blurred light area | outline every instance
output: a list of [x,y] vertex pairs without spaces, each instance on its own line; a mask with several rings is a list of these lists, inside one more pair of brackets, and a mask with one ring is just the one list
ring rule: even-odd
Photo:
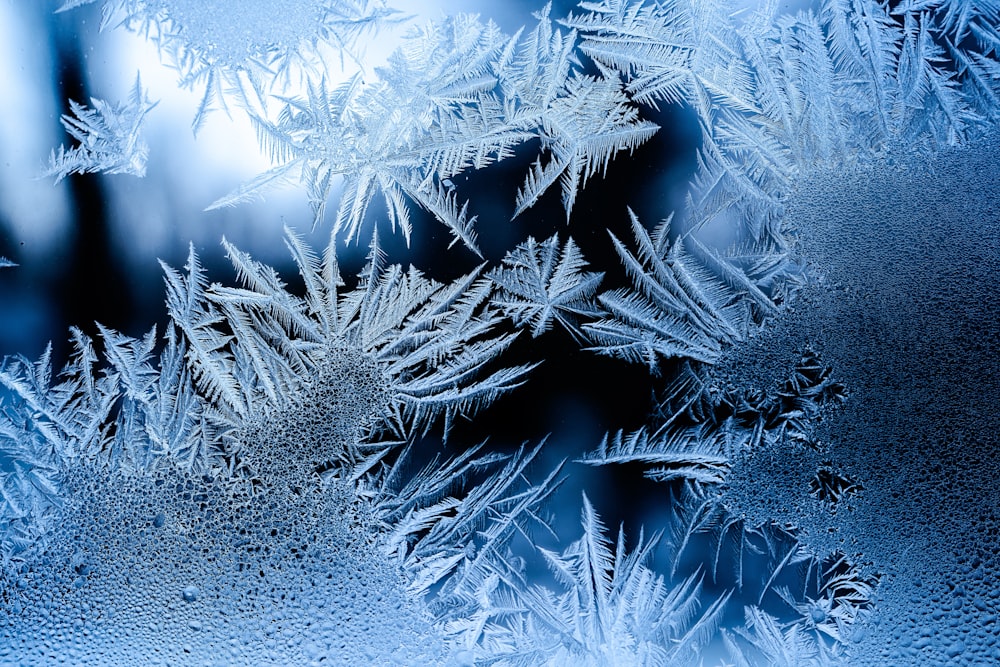
[[[162,63],[154,43],[121,28],[98,33],[100,2],[64,14],[80,31],[90,95],[113,102],[127,98],[138,71],[151,99],[159,102],[147,117],[143,134],[150,148],[145,179],[124,175],[105,177],[115,255],[140,272],[158,257],[174,261],[186,253],[188,242],[215,254],[222,235],[267,263],[288,261],[281,238],[283,223],[307,233],[313,224],[303,187],[268,190],[263,201],[206,213],[203,208],[273,165],[260,150],[248,117],[238,108],[212,111],[197,137],[190,128],[203,91],[197,87],[189,91],[178,86],[179,74]],[[7,225],[7,236],[26,243],[24,252],[50,253],[50,244],[73,236],[68,221],[66,191],[62,185],[53,187],[51,178],[38,179],[52,148],[73,143],[57,124],[59,102],[53,94],[51,43],[46,37],[54,3],[0,3],[0,70],[8,92],[0,101],[0,156],[4,161],[0,181],[0,224]],[[383,63],[405,33],[415,25],[459,12],[479,14],[482,20],[494,19],[509,34],[535,23],[531,15],[543,4],[538,0],[519,0],[501,3],[490,0],[433,0],[389,3],[414,18],[395,29],[363,41],[363,66],[367,70]],[[555,3],[550,15],[556,19],[574,8],[576,3],[562,0]],[[343,72],[332,62],[331,79],[348,76],[357,64],[345,59]],[[665,217],[673,207],[667,204],[659,217]],[[322,225],[316,237],[326,239]]]
[[[531,14],[544,8],[545,0],[506,0],[502,3],[495,0],[433,0],[425,2],[417,0],[413,2],[397,2],[393,4],[405,12],[413,12],[424,21],[438,19],[460,13],[478,15],[481,21],[485,22],[491,20],[507,34],[512,35],[523,26],[529,31],[536,21]],[[559,18],[565,15],[576,6],[576,1],[556,0],[550,13],[553,19]]]
[[95,96],[115,100],[126,99],[138,73],[156,107],[148,114],[142,133],[150,149],[146,177],[114,176],[107,179],[117,251],[138,269],[158,258],[174,258],[186,251],[189,242],[216,255],[223,236],[267,262],[280,250],[287,259],[281,239],[282,219],[296,226],[308,225],[311,219],[304,192],[291,188],[269,192],[266,201],[225,210],[204,212],[206,206],[273,165],[259,150],[251,123],[239,108],[212,111],[196,137],[191,125],[203,91],[182,89],[178,84],[178,72],[161,63],[155,46],[138,35],[124,30],[112,30],[88,37],[86,47],[91,55],[91,85]]
[[[143,134],[150,150],[146,177],[114,176],[107,178],[117,252],[139,272],[154,258],[178,257],[191,241],[200,250],[214,255],[223,236],[262,261],[279,264],[289,261],[282,239],[284,224],[308,234],[313,223],[304,188],[292,186],[267,191],[262,200],[233,208],[204,212],[205,207],[274,165],[260,150],[252,125],[242,110],[231,105],[228,113],[220,109],[213,110],[195,137],[191,125],[204,90],[180,88],[178,72],[163,64],[155,45],[138,34],[118,29],[82,35],[89,66],[92,95],[111,101],[127,99],[138,71],[151,99],[159,103],[147,116]],[[413,25],[461,11],[480,12],[484,20],[500,7],[488,1],[437,0],[399,7],[413,19],[361,43],[361,62],[329,60],[327,73],[331,82],[348,78],[360,66],[367,71],[382,65]],[[526,13],[516,2],[503,8],[504,23],[512,24]],[[317,243],[325,243],[327,230],[322,227],[315,234]],[[288,96],[304,95],[306,91],[290,89],[283,92]]]
[[[273,165],[260,150],[248,117],[238,108],[213,111],[196,137],[190,127],[203,91],[179,87],[179,73],[162,63],[155,45],[141,36],[123,29],[96,30],[100,20],[100,2],[72,10],[65,16],[79,26],[90,96],[114,102],[127,99],[138,71],[151,99],[159,103],[146,118],[143,135],[150,148],[145,179],[119,174],[105,179],[116,256],[141,273],[156,258],[176,258],[186,252],[188,242],[214,253],[223,236],[265,261],[281,263],[288,257],[281,239],[283,223],[308,233],[313,220],[302,187],[268,190],[263,201],[206,213],[203,208]],[[5,236],[25,245],[15,259],[50,256],[73,237],[64,182],[54,187],[51,178],[39,178],[53,148],[74,143],[57,122],[60,102],[54,89],[51,29],[53,3],[0,3],[0,76],[7,92],[0,101],[0,159],[0,224],[6,228]],[[483,20],[492,19],[511,34],[527,21],[538,3],[531,0],[498,4],[489,0],[440,0],[393,4],[413,19],[364,43],[362,66],[367,70],[382,65],[405,33],[417,24],[459,12],[478,13]],[[348,77],[358,64],[347,59],[342,70],[331,61],[331,79]]]
[[[39,178],[53,148],[74,143],[57,122],[61,103],[55,80],[55,35],[69,31],[78,40],[88,96],[116,103],[127,99],[138,73],[150,99],[159,103],[146,117],[142,134],[150,150],[145,178],[114,174],[100,178],[106,205],[110,258],[128,278],[127,290],[134,298],[163,310],[162,274],[157,258],[179,268],[185,262],[192,243],[206,265],[220,265],[223,254],[220,244],[222,237],[287,275],[296,273],[283,240],[283,225],[289,225],[320,248],[328,241],[329,219],[312,231],[313,218],[304,186],[267,190],[262,201],[206,212],[205,207],[273,166],[260,149],[247,115],[237,107],[212,111],[196,137],[191,126],[204,90],[197,86],[189,90],[179,86],[180,73],[164,64],[154,43],[120,27],[99,32],[102,2],[86,5],[57,16],[51,13],[58,2],[0,2],[0,77],[7,92],[0,101],[0,252],[21,263],[15,275],[1,280],[19,282],[18,294],[59,268],[66,250],[75,241],[74,214],[65,182],[54,187],[52,178]],[[545,4],[540,0],[437,0],[404,2],[389,2],[412,19],[390,30],[362,38],[358,60],[331,58],[328,82],[347,77],[360,66],[367,72],[382,64],[412,27],[461,12],[478,14],[483,21],[493,20],[508,34],[536,25],[532,14]],[[366,250],[365,243],[340,247],[342,266],[359,266]],[[554,20],[575,8],[575,1],[556,0],[550,14]],[[11,317],[13,302],[9,293],[0,292],[0,317]],[[37,334],[42,340],[65,337],[63,326]],[[44,309],[49,299],[38,284],[31,297]],[[233,280],[231,270],[223,267],[212,279]],[[385,223],[381,202],[373,202],[372,214]],[[331,217],[336,205],[336,188],[326,215]],[[136,319],[147,320],[150,315],[136,312]],[[136,323],[143,331],[151,322]],[[291,97],[304,91],[286,90]]]
[[68,205],[64,184],[54,187],[51,178],[39,178],[47,166],[50,151],[60,143],[59,107],[52,82],[53,62],[45,27],[50,9],[47,2],[0,2],[0,81],[4,87],[0,99],[0,233],[4,237],[2,242],[11,246],[1,251],[10,253],[10,258],[23,264],[58,252],[71,234]]

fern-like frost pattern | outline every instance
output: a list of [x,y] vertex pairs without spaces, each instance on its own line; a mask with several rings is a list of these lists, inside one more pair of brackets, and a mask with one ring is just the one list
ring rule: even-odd
[[[247,206],[278,185],[300,186],[331,241],[320,252],[290,227],[284,238],[298,275],[294,282],[224,239],[236,284],[212,283],[193,244],[182,269],[163,263],[168,323],[135,338],[98,324],[95,338],[71,328],[69,360],[57,371],[51,346],[36,360],[10,355],[0,365],[0,665],[231,664],[568,665],[766,665],[987,664],[1000,658],[985,622],[1000,612],[993,580],[1000,567],[976,540],[949,550],[942,535],[910,519],[975,496],[980,524],[947,516],[949,529],[982,538],[996,522],[981,500],[999,497],[977,455],[963,452],[975,480],[934,459],[962,439],[972,453],[997,421],[980,397],[995,395],[996,298],[986,287],[997,260],[977,247],[974,262],[955,253],[969,246],[969,222],[918,211],[921,228],[900,223],[880,197],[925,197],[931,164],[941,185],[976,194],[954,205],[974,213],[976,241],[996,248],[994,193],[978,191],[955,165],[967,161],[986,184],[995,182],[995,127],[1000,107],[1000,9],[986,0],[822,0],[792,13],[773,0],[754,4],[692,0],[586,0],[560,18],[547,3],[514,35],[477,16],[460,14],[413,26],[381,67],[363,66],[365,43],[408,19],[381,0],[289,0],[246,3],[235,16],[217,2],[104,0],[102,28],[124,27],[153,41],[184,87],[201,93],[191,126],[197,133],[212,110],[246,114],[272,167],[207,207]],[[535,347],[561,339],[577,351],[647,368],[658,392],[647,420],[580,443],[573,459],[542,471],[549,440],[506,448],[462,441],[465,423],[533,379]],[[617,265],[596,266],[581,248],[591,216],[576,198],[661,129],[648,116],[682,104],[695,115],[700,137],[696,170],[680,210],[652,226],[630,209],[618,212],[631,234],[599,232]],[[126,103],[73,103],[61,123],[78,145],[53,151],[45,175],[144,174],[148,151],[140,132],[153,103],[138,78]],[[661,490],[655,533],[622,524],[613,540],[589,495],[581,497],[579,532],[562,536],[549,508],[574,465],[639,470]],[[491,266],[479,244],[477,202],[463,177],[519,160],[527,167],[508,212],[521,223],[556,193],[572,233],[526,238]],[[381,223],[411,242],[416,210],[433,216],[481,263],[445,283],[386,257]],[[951,378],[915,412],[884,359],[899,354],[925,389]],[[974,392],[950,370],[965,361],[969,336],[939,321],[941,311],[971,331],[983,373]],[[343,242],[370,247],[362,273],[345,279],[337,259]],[[963,409],[987,425],[944,436],[938,428]],[[899,444],[895,410],[924,430]],[[929,621],[926,609],[949,595],[957,600]],[[911,334],[910,310],[934,331]],[[871,326],[872,313],[889,318],[897,332]],[[907,276],[906,299],[890,290],[898,274]],[[958,589],[940,569],[968,577]],[[97,0],[66,0],[66,12]],[[877,278],[856,275],[853,259]]]
[[62,146],[51,154],[48,167],[43,176],[55,176],[57,183],[68,175],[87,173],[128,174],[139,177],[145,176],[148,148],[140,133],[146,114],[157,104],[150,101],[138,75],[127,103],[113,104],[101,99],[92,99],[93,109],[70,100],[72,115],[62,115],[61,122],[67,132],[79,143],[68,149]]

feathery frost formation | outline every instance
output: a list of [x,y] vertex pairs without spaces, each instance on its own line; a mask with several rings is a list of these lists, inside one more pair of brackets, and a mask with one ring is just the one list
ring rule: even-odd
[[[1000,79],[1000,11],[993,2],[826,0],[791,14],[771,0],[750,8],[702,0],[586,0],[563,18],[540,6],[530,25],[509,36],[489,20],[462,14],[412,27],[383,65],[368,72],[360,62],[372,35],[408,19],[379,0],[249,2],[234,16],[214,2],[105,0],[104,26],[123,26],[154,41],[185,87],[203,91],[193,129],[215,108],[247,114],[273,167],[208,207],[245,205],[281,183],[304,187],[317,223],[332,229],[321,254],[289,229],[286,238],[302,288],[224,240],[239,286],[209,283],[193,247],[183,271],[164,265],[169,326],[136,339],[101,326],[98,342],[73,328],[71,360],[55,375],[51,355],[0,361],[0,664],[130,664],[771,665],[986,664],[1000,659],[988,623],[1000,611],[993,503],[1000,496],[990,469],[996,349],[996,198],[968,177],[991,183]],[[695,113],[702,142],[684,208],[650,229],[629,209],[631,238],[607,238],[619,264],[597,267],[569,235],[527,239],[445,285],[384,258],[375,209],[410,241],[414,210],[429,212],[464,246],[479,255],[475,193],[461,191],[469,172],[535,158],[510,200],[512,217],[526,217],[556,189],[576,240],[605,225],[575,205],[578,192],[656,134],[651,111],[678,104]],[[559,339],[593,353],[649,368],[659,392],[646,424],[580,442],[575,460],[546,474],[535,470],[547,441],[506,451],[487,443],[456,442],[456,426],[528,382],[542,358],[507,362],[522,338]],[[639,468],[663,490],[656,533],[610,537],[589,496],[582,497],[582,535],[558,535],[546,510],[565,473],[577,466]],[[47,175],[143,173],[147,151],[137,132],[151,105],[138,80],[128,104],[75,104],[63,124],[80,145],[53,153]],[[349,286],[336,264],[341,243],[371,239],[367,266]],[[437,458],[422,450],[435,433],[456,451]],[[957,370],[984,367],[972,391]],[[949,532],[924,524],[942,506]],[[709,239],[722,228],[733,243],[719,249]],[[94,1],[68,0],[63,11]]]
[[66,131],[80,143],[69,150],[62,146],[51,154],[49,167],[42,176],[56,176],[56,183],[71,174],[101,172],[109,174],[123,173],[141,177],[145,176],[148,147],[139,134],[146,114],[157,105],[149,101],[138,74],[127,104],[112,104],[97,98],[92,98],[93,110],[70,99],[73,116],[63,115],[60,120]]
[[[202,127],[208,113],[217,108],[229,112],[230,103],[243,109],[264,103],[269,95],[278,93],[309,76],[320,76],[337,62],[357,63],[364,37],[372,38],[379,30],[399,20],[398,12],[385,6],[384,0],[286,0],[244,3],[238,12],[231,11],[231,6],[218,0],[103,0],[101,29],[122,26],[145,37],[156,44],[163,60],[180,74],[180,87],[201,90],[201,99],[192,124],[195,133]],[[100,0],[65,0],[58,11],[68,11]]]
[[633,149],[651,137],[658,127],[639,118],[616,76],[583,74],[575,49],[575,36],[554,28],[547,9],[537,15],[538,25],[530,32],[506,36],[494,25],[463,14],[412,32],[369,83],[357,76],[329,91],[324,81],[309,86],[307,96],[288,99],[273,120],[252,114],[262,145],[279,165],[211,206],[241,204],[275,181],[291,178],[305,183],[319,222],[338,176],[342,181],[342,192],[333,223],[333,233],[356,241],[370,202],[380,192],[392,228],[410,236],[408,200],[432,214],[447,226],[456,240],[478,253],[474,216],[468,216],[468,202],[460,202],[453,178],[471,169],[481,169],[513,156],[518,146],[537,141],[542,151],[516,196],[515,217],[531,207],[543,193],[558,182],[568,218],[578,190],[620,151]]

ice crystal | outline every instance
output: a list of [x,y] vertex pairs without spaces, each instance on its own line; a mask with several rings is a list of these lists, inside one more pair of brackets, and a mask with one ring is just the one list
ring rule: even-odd
[[[51,348],[36,361],[13,355],[0,361],[0,663],[613,665],[618,664],[858,665],[985,664],[998,660],[988,622],[998,611],[992,442],[996,419],[996,167],[990,162],[1000,91],[1000,12],[993,2],[825,0],[792,14],[773,1],[739,11],[734,2],[587,0],[561,19],[546,4],[513,36],[474,15],[451,16],[413,28],[383,65],[335,83],[330,64],[357,57],[370,34],[397,19],[380,1],[252,3],[232,18],[214,2],[106,0],[103,19],[152,38],[185,87],[203,88],[195,129],[214,105],[246,112],[273,167],[210,206],[244,205],[278,182],[302,185],[320,225],[333,202],[330,242],[321,255],[291,229],[285,234],[300,285],[224,240],[238,285],[211,283],[192,245],[183,271],[164,264],[168,326],[134,338],[100,325],[98,341],[73,328],[69,362],[54,374]],[[648,367],[660,392],[648,420],[581,443],[572,463],[537,474],[551,441],[516,448],[463,440],[458,426],[530,381],[554,324],[586,351]],[[612,232],[607,267],[579,250],[597,218],[576,204],[581,192],[656,134],[655,109],[683,105],[695,114],[702,143],[683,210],[649,230],[631,210],[611,212],[630,223],[631,239]],[[559,535],[545,510],[569,467],[580,462],[604,473],[637,468],[663,491],[655,537],[611,540],[589,496],[583,496],[581,538]],[[127,105],[73,103],[63,124],[80,146],[53,153],[49,173],[59,179],[87,171],[142,173],[146,159],[138,126],[152,107],[138,81]],[[575,237],[528,238],[492,255],[479,248],[476,198],[464,177],[522,159],[523,182],[508,194],[513,218],[529,218],[556,188]],[[370,223],[380,196],[389,226],[410,240],[418,208],[444,222],[455,243],[501,261],[463,269],[446,283],[386,259]],[[372,238],[367,265],[355,281],[339,275],[339,242]],[[432,457],[429,435],[459,449]]]

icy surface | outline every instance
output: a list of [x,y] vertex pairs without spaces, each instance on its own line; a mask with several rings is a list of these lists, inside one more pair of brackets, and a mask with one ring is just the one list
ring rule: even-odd
[[[801,182],[789,205],[789,222],[798,233],[805,256],[822,280],[803,291],[791,312],[727,360],[730,378],[753,382],[806,344],[816,348],[850,390],[849,398],[821,427],[825,452],[773,450],[758,453],[738,464],[731,496],[736,506],[758,519],[769,517],[804,527],[821,550],[836,546],[885,575],[878,596],[879,622],[852,665],[983,665],[1000,660],[994,626],[1000,603],[996,541],[1000,495],[996,472],[1000,354],[1000,310],[995,279],[1000,266],[1000,171],[995,164],[996,138],[966,148],[946,151],[933,158],[905,156],[847,172],[819,173]],[[803,502],[802,489],[822,458],[864,486],[830,513],[820,503]]]
[[[287,271],[272,268],[223,239],[236,283],[217,283],[192,242],[183,270],[164,262],[167,323],[135,338],[103,325],[72,331],[67,365],[50,346],[36,361],[13,355],[0,360],[0,664],[167,664],[742,665],[985,665],[1000,661],[995,627],[1000,609],[996,459],[1000,358],[998,145],[1000,10],[991,2],[824,0],[801,12],[779,3],[583,1],[569,13],[542,3],[521,29],[507,34],[488,18],[459,14],[415,25],[386,60],[373,68],[360,54],[404,18],[381,0],[247,2],[235,16],[223,2],[105,0],[100,22],[152,40],[179,87],[198,91],[194,132],[214,109],[248,122],[272,167],[207,205],[210,212],[252,204],[277,185],[298,185],[313,214],[286,227]],[[52,153],[47,173],[79,202],[100,199],[100,178],[144,174],[148,152],[140,131],[154,105],[137,79],[127,103],[70,103],[62,122],[76,144]],[[698,145],[681,210],[639,215],[600,183],[661,137],[665,108],[690,114]],[[574,430],[572,443],[518,430],[538,405],[576,405],[573,378],[609,379],[607,412],[624,422],[639,408],[647,419]],[[599,363],[633,364],[655,397],[643,403],[622,376]],[[572,234],[484,230],[485,220],[507,228],[570,222]],[[30,267],[4,244],[0,278],[13,281]],[[368,257],[356,277],[339,268],[361,240]],[[311,223],[327,236],[316,248],[293,228]],[[617,533],[600,520],[607,508],[625,518]],[[66,0],[66,21],[94,0]],[[531,395],[540,366],[550,382]],[[572,498],[559,493],[566,478],[578,485]],[[530,398],[503,413],[511,393]],[[408,255],[415,239],[435,252]]]

